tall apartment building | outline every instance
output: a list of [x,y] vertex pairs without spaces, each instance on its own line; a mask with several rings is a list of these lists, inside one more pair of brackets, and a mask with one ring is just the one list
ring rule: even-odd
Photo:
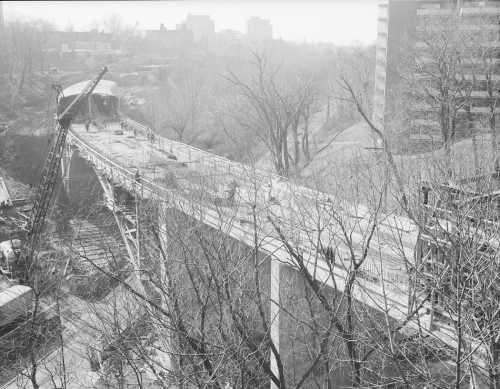
[[179,30],[185,29],[193,31],[193,38],[195,43],[199,43],[201,41],[209,34],[215,34],[215,24],[214,20],[211,20],[209,15],[191,15],[187,15],[186,20],[181,23],[176,25],[176,29]]
[[[443,124],[439,119],[440,102],[442,90],[437,77],[433,77],[433,71],[438,74],[437,67],[452,65],[456,67],[452,77],[447,78],[449,91],[455,94],[449,105],[455,114],[457,132],[465,134],[473,127],[482,131],[488,131],[484,124],[487,119],[498,115],[492,112],[500,112],[500,100],[497,105],[497,92],[500,86],[500,68],[498,64],[500,33],[499,25],[500,17],[500,1],[478,2],[461,0],[456,2],[445,1],[389,0],[387,4],[379,6],[375,90],[373,120],[378,127],[383,129],[394,113],[394,103],[401,98],[401,89],[395,94],[401,75],[397,68],[401,59],[403,45],[410,49],[414,67],[413,81],[417,87],[412,91],[414,98],[419,87],[422,93],[412,101],[409,90],[407,94],[411,116],[408,135],[410,139],[444,142],[447,135],[442,129]],[[469,50],[455,54],[449,53],[452,61],[440,59],[434,51],[432,40],[445,39],[449,33],[448,29],[455,29],[457,34],[468,40]],[[402,43],[405,35],[407,40]]]
[[[500,52],[500,2],[390,0],[379,8],[373,121],[379,128],[387,130],[397,113],[396,109],[405,107],[410,138],[442,143],[448,135],[442,126],[470,136],[470,130],[487,133],[498,129],[500,76],[499,56]],[[457,323],[457,313],[467,309],[476,318],[469,331],[480,339],[488,332],[487,317],[490,301],[498,301],[500,287],[497,281],[489,283],[489,275],[497,273],[490,266],[497,263],[498,245],[499,196],[500,190],[499,173],[478,175],[475,167],[464,167],[463,174],[473,176],[459,177],[444,172],[442,183],[421,184],[423,221],[415,258],[416,267],[420,272],[414,288],[427,292],[421,294],[423,300],[428,300],[431,314],[430,330],[435,319],[445,323]],[[479,292],[485,290],[489,293],[481,296]]]
[[262,19],[259,17],[250,17],[246,22],[246,34],[252,39],[258,41],[263,41],[272,40],[273,36],[272,27],[269,19]]

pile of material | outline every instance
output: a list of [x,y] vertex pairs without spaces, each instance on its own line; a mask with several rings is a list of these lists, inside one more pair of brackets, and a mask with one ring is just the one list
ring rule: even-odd
[[145,104],[145,99],[132,96],[130,93],[126,93],[122,98],[122,103],[126,104],[124,105],[134,106],[141,105]]
[[13,206],[9,191],[5,183],[4,179],[0,175],[0,208],[9,207]]

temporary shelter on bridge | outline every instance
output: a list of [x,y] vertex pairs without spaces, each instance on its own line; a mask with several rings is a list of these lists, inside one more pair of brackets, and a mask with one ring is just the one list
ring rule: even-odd
[[[92,100],[96,105],[100,115],[104,119],[110,119],[119,114],[120,102],[117,93],[118,86],[115,82],[106,80],[100,80],[93,92],[91,96]],[[63,90],[63,97],[61,98],[60,105],[64,106],[68,104],[77,96],[81,93],[91,80],[86,80],[70,86]],[[87,103],[83,105],[78,114],[76,119],[83,119],[89,116],[90,100]]]

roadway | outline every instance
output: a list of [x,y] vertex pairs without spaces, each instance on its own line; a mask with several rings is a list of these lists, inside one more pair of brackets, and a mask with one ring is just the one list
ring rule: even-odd
[[[332,205],[325,198],[321,207],[317,207],[318,194],[306,189],[291,185],[280,177],[248,167],[232,167],[218,157],[157,136],[155,143],[150,143],[144,133],[139,131],[136,138],[132,131],[124,131],[122,135],[116,122],[105,131],[98,132],[94,130],[86,132],[83,125],[74,125],[73,130],[80,139],[96,151],[114,161],[131,173],[139,172],[142,178],[161,187],[166,185],[169,177],[173,177],[186,195],[200,195],[206,200],[217,198],[223,201],[228,189],[228,184],[234,180],[238,185],[236,200],[238,217],[247,221],[252,204],[256,203],[262,212],[261,222],[266,233],[273,235],[273,227],[265,220],[270,213],[277,220],[282,220],[281,227],[286,234],[295,237],[296,244],[317,244],[318,221],[325,228],[330,230],[330,237],[323,240],[324,247],[335,245],[338,251],[349,252],[351,247],[361,255],[369,226],[365,220],[371,217],[370,213],[365,207],[348,205],[350,215],[341,222],[351,230],[352,241],[348,242],[345,238],[339,239],[338,222],[335,228],[332,215]],[[370,261],[365,265],[368,272],[379,264],[383,252],[384,269],[393,271],[399,279],[404,277],[405,260],[413,261],[416,229],[406,220],[387,217],[386,228],[377,229],[378,238],[372,240],[370,247]],[[389,241],[397,239],[396,245]],[[394,227],[398,223],[406,226]]]

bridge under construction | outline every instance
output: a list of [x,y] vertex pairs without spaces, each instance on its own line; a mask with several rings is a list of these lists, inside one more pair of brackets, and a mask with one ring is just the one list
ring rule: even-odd
[[[154,134],[148,127],[121,115],[118,121],[109,121],[106,125],[100,120],[89,126],[82,123],[73,123],[69,130],[61,161],[62,182],[67,194],[71,194],[76,183],[72,178],[73,161],[76,155],[91,167],[102,189],[102,204],[113,214],[124,246],[116,249],[128,257],[128,264],[138,272],[128,279],[129,288],[116,289],[109,302],[136,312],[145,309],[125,296],[131,291],[140,294],[145,288],[139,276],[142,264],[148,260],[141,250],[140,201],[155,201],[160,216],[168,209],[175,209],[215,230],[222,231],[236,241],[251,247],[259,240],[259,249],[270,261],[270,303],[271,338],[276,349],[280,348],[280,306],[272,301],[280,300],[281,268],[303,269],[314,275],[315,281],[337,290],[343,290],[352,278],[351,258],[366,258],[355,271],[358,275],[353,293],[356,300],[387,316],[399,330],[408,333],[422,332],[449,345],[457,343],[453,325],[445,322],[433,327],[434,316],[429,302],[423,301],[416,306],[408,303],[415,288],[407,268],[416,264],[419,230],[408,218],[376,214],[365,206],[353,204],[296,184],[272,173],[234,162],[188,145]],[[103,350],[95,317],[79,311],[75,300],[75,309],[62,312],[65,343],[71,356],[67,371],[74,375],[72,387],[93,386],[98,380]],[[135,206],[125,205],[118,197],[118,192],[126,192],[135,199]],[[41,368],[38,372],[43,388],[50,387],[52,379]],[[94,364],[82,351],[82,343],[93,350]],[[83,257],[89,256],[89,248],[82,247],[72,250]],[[161,363],[165,369],[170,368],[168,353],[165,349]],[[166,222],[158,217],[158,231],[166,228]],[[275,370],[277,361],[271,357],[271,365]],[[86,243],[91,242],[93,238],[86,237]],[[89,104],[89,112],[96,108]],[[113,247],[121,246],[114,241]]]

